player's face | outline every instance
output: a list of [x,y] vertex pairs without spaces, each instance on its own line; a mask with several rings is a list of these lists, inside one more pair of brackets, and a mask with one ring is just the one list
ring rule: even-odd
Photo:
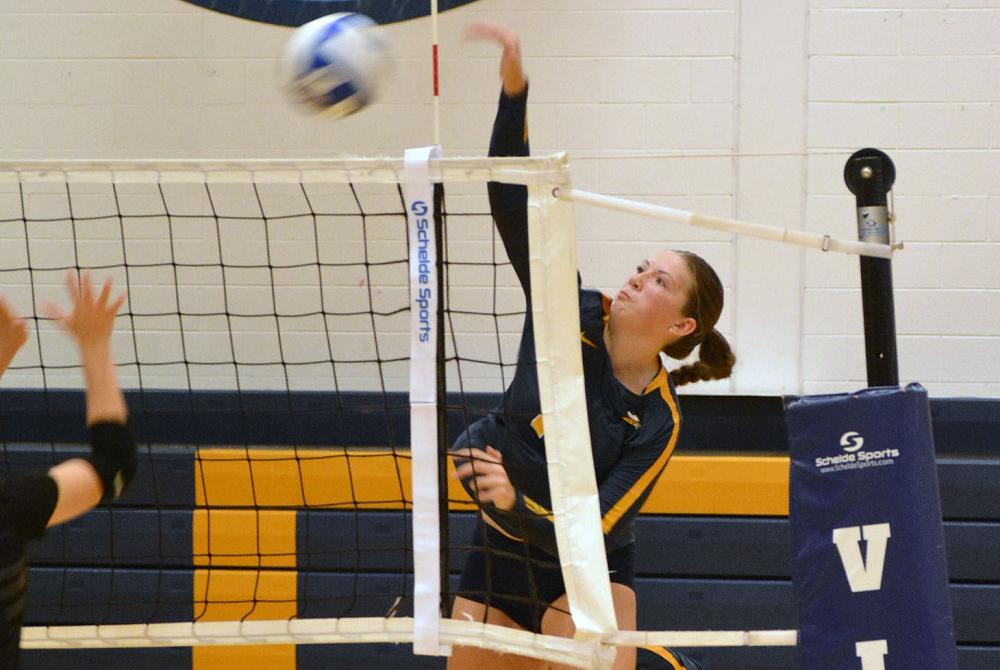
[[618,293],[612,303],[612,314],[616,321],[616,328],[627,327],[630,331],[646,333],[652,337],[666,338],[664,346],[693,331],[697,324],[693,318],[687,317],[682,312],[694,280],[687,263],[681,255],[672,251],[663,251],[649,259],[643,260]]

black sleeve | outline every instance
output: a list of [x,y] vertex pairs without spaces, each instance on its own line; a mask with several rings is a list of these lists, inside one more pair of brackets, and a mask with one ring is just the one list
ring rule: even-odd
[[[528,300],[530,301],[530,289],[528,243],[527,187],[523,185],[506,184],[491,182],[487,185],[492,215],[508,255]],[[507,157],[528,156],[530,152],[528,139],[526,114],[527,88],[520,95],[511,97],[502,92],[492,133],[489,152],[490,157]]]
[[46,474],[15,474],[4,480],[0,486],[0,526],[16,542],[22,545],[29,541],[43,536],[58,501],[58,487],[54,479]]
[[105,421],[93,424],[90,428],[92,445],[92,451],[89,460],[101,479],[104,490],[104,497],[110,500],[117,500],[136,474],[137,466],[136,443],[128,425],[113,421]]

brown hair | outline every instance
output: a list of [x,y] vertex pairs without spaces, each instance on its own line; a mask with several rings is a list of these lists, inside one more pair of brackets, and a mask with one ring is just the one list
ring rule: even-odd
[[714,269],[701,257],[691,252],[677,251],[684,259],[693,277],[693,283],[689,291],[687,301],[682,311],[683,315],[695,319],[697,325],[694,331],[664,348],[663,352],[673,359],[684,359],[698,346],[698,361],[679,367],[670,373],[676,387],[691,382],[728,378],[731,374],[736,358],[726,338],[714,328],[721,315],[724,301],[724,292],[722,284]]

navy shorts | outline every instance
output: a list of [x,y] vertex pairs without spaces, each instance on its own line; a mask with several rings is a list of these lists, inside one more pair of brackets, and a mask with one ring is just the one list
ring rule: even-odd
[[[500,610],[525,629],[538,633],[545,610],[566,591],[559,562],[557,558],[526,543],[509,538],[484,522],[476,524],[471,547],[461,577],[458,595]],[[635,572],[635,544],[631,543],[609,553],[607,557],[611,582],[634,588]]]

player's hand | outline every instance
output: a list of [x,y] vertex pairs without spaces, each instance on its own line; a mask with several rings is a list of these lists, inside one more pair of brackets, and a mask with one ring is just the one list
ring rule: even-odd
[[116,315],[127,294],[123,292],[113,299],[110,298],[112,283],[111,276],[106,279],[99,293],[95,293],[88,271],[80,273],[79,280],[71,270],[66,274],[65,283],[74,303],[70,312],[65,312],[51,301],[46,301],[42,306],[42,311],[75,339],[82,350],[108,346],[113,328]]
[[502,463],[502,453],[488,445],[485,451],[477,448],[465,448],[454,451],[452,455],[456,463],[456,468],[452,476],[463,481],[468,480],[467,485],[473,492],[477,501],[481,504],[491,503],[499,509],[508,510],[513,508],[516,498],[515,490]]
[[500,66],[500,74],[503,84],[503,89],[506,95],[513,96],[520,95],[528,84],[523,69],[518,34],[499,22],[492,20],[471,21],[465,28],[464,40],[487,40],[494,41],[503,48]]
[[0,296],[0,375],[4,371],[21,347],[26,343],[28,335],[24,319],[19,316],[4,296]]

